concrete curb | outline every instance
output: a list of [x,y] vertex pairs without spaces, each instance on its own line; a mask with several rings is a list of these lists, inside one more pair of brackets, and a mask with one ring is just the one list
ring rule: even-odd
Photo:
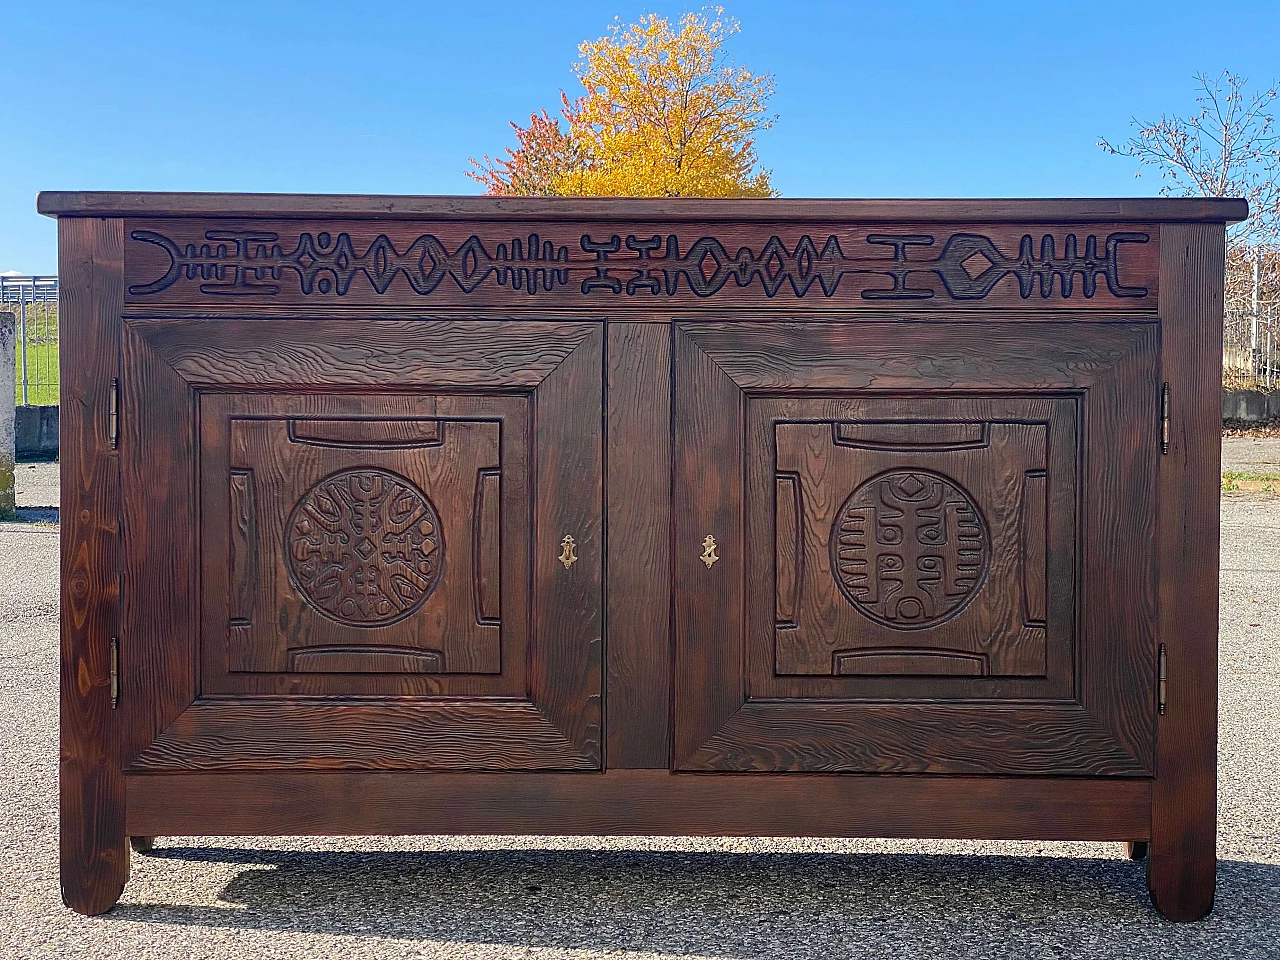
[[1280,416],[1280,389],[1269,392],[1245,389],[1233,390],[1224,389],[1222,393],[1222,416],[1224,420],[1233,419],[1254,422],[1263,422]]
[[18,460],[52,460],[58,458],[59,426],[59,409],[58,405],[38,406],[33,405],[16,407],[15,439],[16,453]]

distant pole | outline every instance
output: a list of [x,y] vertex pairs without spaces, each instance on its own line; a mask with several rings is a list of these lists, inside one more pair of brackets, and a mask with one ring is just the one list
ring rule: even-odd
[[1267,308],[1267,390],[1271,390],[1271,377],[1276,365],[1274,340],[1271,335],[1275,333],[1276,326],[1274,318],[1272,320],[1272,311],[1270,305]]
[[[13,519],[15,506],[15,405],[15,316],[13,312],[0,312],[0,520]],[[9,306],[1,302],[0,306]]]
[[1273,307],[1268,303],[1266,310],[1266,321],[1265,353],[1263,357],[1263,375],[1267,390],[1271,390],[1273,375],[1273,336],[1274,332],[1273,315]]
[[21,372],[21,389],[22,403],[25,407],[28,403],[28,370],[27,347],[27,326],[26,291],[24,286],[19,284],[20,304]]
[[1250,356],[1251,376],[1256,377],[1258,369],[1258,346],[1259,338],[1258,334],[1259,314],[1260,282],[1260,247],[1255,245],[1253,249],[1253,272],[1252,295],[1251,326]]

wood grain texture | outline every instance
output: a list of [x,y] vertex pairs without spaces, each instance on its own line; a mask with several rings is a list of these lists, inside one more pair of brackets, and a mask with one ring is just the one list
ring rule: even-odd
[[251,469],[229,469],[229,496],[228,525],[230,529],[227,564],[230,583],[230,601],[227,612],[228,621],[240,632],[234,645],[250,643],[252,624],[258,599],[258,577],[260,560],[257,487]]
[[[673,369],[674,373],[673,446],[674,697],[673,766],[684,769],[703,744],[741,708],[747,694],[740,638],[743,630],[742,581],[745,569],[742,456],[745,397],[740,389],[678,325],[673,330]],[[708,567],[701,559],[707,536],[715,538],[718,560]]]
[[[853,392],[858,390],[941,391],[981,391],[990,388],[994,376],[1025,391],[1076,390],[1086,386],[1118,364],[1133,347],[1140,328],[1154,324],[1104,324],[1042,323],[1029,330],[1014,326],[981,322],[960,323],[760,324],[747,328],[741,323],[680,323],[680,332],[708,354],[741,390],[763,394],[796,390]],[[999,358],[998,366],[988,355]]]
[[499,326],[469,321],[400,321],[356,322],[331,319],[323,321],[323,336],[318,328],[320,322],[299,317],[285,320],[229,321],[217,323],[196,320],[130,321],[129,326],[186,382],[194,386],[253,387],[265,384],[307,385],[311,388],[369,386],[395,390],[465,388],[481,384],[487,388],[534,388],[590,334],[591,325],[580,323],[510,323]]
[[[120,221],[91,219],[64,223],[59,232],[59,272],[62,279],[60,352],[62,404],[60,426],[61,526],[59,830],[61,895],[66,904],[82,914],[106,912],[119,898],[129,874],[124,784],[121,768],[121,712],[112,710],[109,683],[109,643],[119,630],[119,464],[108,434],[112,380],[119,375],[119,318],[123,297],[123,226]],[[138,698],[137,688],[125,686],[124,698]]]
[[[725,494],[747,474],[743,566],[719,563],[710,571],[748,577],[722,583],[693,567],[677,608],[677,676],[688,692],[677,703],[677,741],[710,728],[708,704],[716,704],[723,725],[678,759],[681,769],[952,772],[1033,773],[1140,775],[1152,772],[1154,731],[1149,692],[1155,632],[1154,536],[1156,329],[1153,324],[998,326],[913,324],[836,325],[677,324],[677,346],[699,361],[683,378],[677,361],[677,505],[684,496],[710,517],[741,499]],[[892,677],[882,668],[840,677],[855,664],[827,658],[855,649],[875,626],[848,612],[819,659],[828,676],[800,675],[802,630],[777,630],[775,501],[778,469],[806,479],[813,502],[801,511],[829,519],[857,484],[893,465],[947,468],[966,477],[1000,543],[993,562],[1008,568],[1008,576],[988,574],[990,610],[1007,620],[1016,637],[1039,632],[1023,626],[1019,497],[1027,471],[1051,462],[1055,473],[1079,472],[1055,491],[1059,527],[1052,559],[1055,613],[1045,681],[1014,676]],[[920,421],[1028,421],[1051,425],[1038,457],[1001,455],[1017,469],[963,467],[982,451],[957,430],[942,435],[950,449],[927,461],[918,430],[848,432],[836,442],[875,447],[814,456],[784,453],[782,433],[825,423],[824,450],[835,423],[895,419]],[[803,594],[799,623],[812,629],[833,605],[845,614],[846,600],[815,588]],[[994,633],[986,627],[937,645],[952,652],[984,652]],[[867,645],[899,658],[926,640],[884,632]],[[809,581],[831,576],[825,535],[803,564]],[[685,460],[679,425],[685,420],[703,425]],[[699,532],[678,508],[675,542],[693,541]],[[965,629],[963,615],[927,634]],[[745,443],[734,419],[745,405]],[[923,396],[922,392],[961,392],[959,399]],[[736,611],[745,605],[745,631]]]
[[[122,685],[137,692],[121,704],[127,719],[126,764],[134,759],[197,697],[202,585],[199,577],[197,462],[198,394],[126,323],[123,333],[120,433],[119,442],[123,524],[123,593],[120,631],[126,641],[121,666]],[[220,528],[226,537],[230,523]]]
[[534,703],[496,700],[437,701],[421,698],[356,699],[289,697],[204,697],[187,708],[127,768],[132,772],[163,772],[213,770],[321,770],[598,769],[598,760],[570,742]]
[[[202,401],[202,543],[206,544],[204,574],[209,590],[204,643],[206,692],[220,690],[208,681],[228,671],[286,673],[291,656],[305,669],[318,669],[310,648],[330,648],[324,659],[332,673],[393,672],[360,663],[360,647],[431,652],[433,662],[405,660],[408,670],[466,674],[502,673],[501,620],[496,599],[489,620],[476,616],[478,556],[488,556],[498,570],[502,540],[528,538],[528,478],[527,399],[516,397],[415,397],[439,419],[406,420],[393,417],[407,406],[404,397],[343,397],[349,420],[312,420],[304,413],[312,397],[209,394]],[[226,477],[251,476],[262,502],[251,547],[258,603],[246,610],[219,612],[249,621],[242,645],[229,656],[214,643],[223,573],[229,566],[221,549],[228,512]],[[484,536],[477,536],[476,489],[485,474],[503,475],[500,448],[506,435],[509,531],[505,539],[495,521]],[[345,423],[343,436],[353,436],[357,425],[366,426],[370,437],[385,435],[392,425],[430,423],[438,441],[428,444],[321,442],[314,438],[315,424]],[[528,564],[509,567],[514,623],[508,637],[515,659],[523,661],[525,610],[519,599]],[[335,669],[337,649],[345,650],[346,669]],[[417,520],[408,530],[397,514]],[[307,443],[293,440],[301,432],[312,437]],[[512,543],[518,559],[527,553]]]
[[310,194],[88,191],[42,191],[37,198],[37,211],[49,216],[282,217],[369,217],[383,220],[406,219],[476,220],[506,219],[527,220],[595,219],[611,221],[627,217],[708,220],[832,218],[887,222],[920,220],[1062,222],[1129,220],[1238,222],[1248,214],[1244,200],[1205,198],[995,199],[807,199],[722,200],[689,198],[548,198]]
[[1061,522],[1061,511],[1050,509],[1051,498],[1048,471],[1027,471],[1023,478],[1020,500],[1019,536],[1021,549],[1022,593],[1021,601],[1023,623],[1029,626],[1043,626],[1048,616],[1048,600],[1052,582],[1055,587],[1059,581],[1051,576],[1047,562],[1051,526]]
[[[754,696],[861,696],[1015,698],[1068,698],[1074,695],[1077,500],[1080,427],[1076,399],[1064,397],[943,398],[869,395],[856,398],[753,398],[749,404],[748,474],[753,506],[749,519],[752,543],[769,541],[772,521],[779,532],[793,522],[781,507],[772,512],[766,491],[775,459],[780,471],[792,471],[802,496],[804,582],[795,625],[765,630],[771,575],[789,584],[795,576],[788,570],[773,574],[760,556],[751,565],[748,594]],[[967,603],[932,626],[908,629],[866,616],[845,594],[833,562],[834,523],[839,519],[847,574],[860,569],[848,559],[879,551],[893,559],[897,545],[878,542],[898,529],[897,507],[881,505],[892,530],[869,527],[855,538],[844,530],[847,499],[871,478],[902,470],[949,477],[963,484],[981,518],[987,563],[972,587],[959,597]],[[1053,467],[1055,505],[1052,555],[1039,561],[1038,578],[1055,582],[1053,626],[1025,624],[1020,601],[1024,568],[1021,525],[1022,481],[1028,464]],[[897,680],[821,681],[833,673],[903,675]],[[973,681],[925,680],[921,674],[985,674]],[[932,661],[917,656],[901,661],[912,650],[939,653]],[[945,599],[947,589],[940,578],[933,589]],[[901,539],[919,541],[914,525]],[[900,572],[878,571],[876,576],[898,577]]]
[[801,479],[797,473],[779,467],[775,475],[774,526],[775,563],[774,570],[774,613],[775,637],[780,640],[783,635],[780,631],[798,629],[805,578],[806,561],[803,537],[803,511],[805,502],[801,498]]
[[671,775],[664,771],[613,770],[600,774],[353,774],[341,773],[138,775],[127,777],[130,832],[160,835],[180,834],[195,822],[210,835],[379,834],[486,834],[1038,838],[1111,840],[1124,836],[1147,836],[1150,780],[860,776]]
[[1158,225],[1138,222],[1067,225],[899,222],[892,225],[834,220],[677,223],[641,220],[471,223],[340,220],[162,219],[127,222],[126,300],[136,310],[187,307],[212,314],[240,315],[246,310],[342,310],[391,303],[418,309],[541,307],[651,313],[654,306],[699,311],[706,309],[882,310],[891,306],[929,311],[997,310],[1154,313],[1158,302]]
[[[531,481],[528,395],[347,393],[201,393],[200,428],[202,505],[199,536],[204,582],[201,686],[204,693],[227,694],[506,696],[527,695],[529,557]],[[299,594],[289,570],[286,529],[295,504],[321,478],[361,467],[393,471],[422,490],[440,519],[443,560],[435,589],[413,616],[382,624],[339,623]],[[227,606],[228,547],[234,548],[239,524],[228,522],[227,475],[251,478],[264,503],[253,552],[255,604],[235,610]],[[384,443],[390,435],[435,437],[430,443]],[[327,441],[316,440],[316,424],[323,425]],[[360,427],[366,440],[351,444]],[[505,599],[508,615],[504,628],[501,611]]]
[[1019,776],[1144,776],[1150,771],[1094,713],[1077,704],[963,703],[892,702],[887,696],[884,702],[851,704],[804,700],[748,700],[682,767],[686,770],[760,772],[989,774]]
[[[860,653],[861,666],[874,673],[883,672],[876,650],[894,658],[909,649],[937,652],[936,663],[918,663],[916,669],[929,673],[966,669],[973,661],[984,676],[1046,676],[1046,631],[1025,626],[1019,597],[1025,574],[1021,532],[1021,480],[1028,469],[1045,470],[1052,406],[1061,407],[1058,428],[1075,440],[1073,400],[1059,399],[1009,405],[1010,421],[975,423],[986,436],[981,444],[954,451],[915,445],[908,449],[855,449],[833,441],[833,428],[844,421],[820,418],[824,403],[789,403],[785,414],[773,403],[758,430],[754,411],[767,404],[752,402],[750,470],[759,510],[751,514],[753,543],[770,539],[768,496],[754,476],[776,458],[778,473],[798,477],[806,566],[809,570],[794,626],[775,631],[773,666],[778,675],[832,675],[835,657]],[[917,399],[885,401],[874,415],[898,421],[920,416]],[[1065,498],[1074,506],[1075,451],[1072,443],[1058,465]],[[774,523],[777,545],[796,537],[780,496]],[[971,415],[972,403],[934,401],[940,418]],[[1074,510],[1069,511],[1058,549],[1074,550]],[[917,420],[912,426],[938,428],[943,442],[947,424]],[[969,653],[960,664],[942,653]],[[767,565],[756,564],[752,573],[767,575]],[[1046,579],[1043,559],[1034,575]]]
[[[603,754],[604,593],[603,580],[605,559],[603,501],[603,391],[604,325],[596,323],[574,350],[536,389],[533,399],[535,486],[533,537],[533,653],[529,666],[530,700],[579,752],[579,766],[601,766]],[[566,534],[574,538],[578,560],[567,568],[559,560],[561,544]]]
[[606,468],[607,527],[606,626],[606,706],[607,718],[606,764],[610,768],[667,768],[670,750],[671,592],[670,536],[671,500],[671,411],[670,328],[660,324],[612,322],[607,325]]
[[498,469],[484,469],[476,473],[472,519],[472,571],[474,618],[480,625],[500,625],[502,610],[502,471]]
[[[125,615],[137,651],[126,677],[139,692],[128,754],[132,769],[599,769],[601,752],[602,324],[513,324],[495,341],[468,324],[391,324],[330,368],[294,362],[313,347],[332,350],[349,325],[297,321],[272,324],[269,338],[255,342],[280,362],[265,364],[249,345],[256,325],[244,326],[240,345],[221,352],[208,323],[127,324],[124,457],[127,497],[126,576],[147,588],[130,595]],[[405,503],[433,500],[446,554],[442,578],[417,613],[385,625],[355,624],[304,611],[298,570],[285,570],[293,513],[318,485],[353,471],[392,477]],[[247,549],[249,522],[231,509],[235,478],[253,477],[256,573],[252,591],[239,589],[232,545]],[[581,559],[568,571],[555,559],[564,530],[573,530]],[[369,551],[352,526],[315,549]],[[395,522],[370,500],[358,511]],[[351,504],[365,495],[349,486]]]
[[1156,906],[1170,920],[1195,920],[1207,914],[1213,907],[1216,867],[1217,673],[1220,461],[1221,451],[1220,414],[1217,402],[1220,380],[1225,239],[1222,227],[1207,225],[1172,225],[1164,229],[1165,250],[1160,268],[1170,295],[1163,308],[1163,380],[1170,382],[1170,452],[1161,458],[1159,499],[1160,639],[1166,646],[1168,708],[1160,718],[1147,880]]
[[296,443],[309,443],[330,447],[345,447],[366,449],[435,447],[443,445],[442,426],[439,420],[424,418],[393,418],[389,419],[308,419],[293,422],[290,427],[290,441]]
[[1158,535],[1157,494],[1159,487],[1159,332],[1154,326],[1133,327],[1136,342],[1108,374],[1097,379],[1082,402],[1086,436],[1082,512],[1085,522],[1081,537],[1082,592],[1079,692],[1082,700],[1133,754],[1148,773],[1154,773],[1156,712],[1150,692],[1158,641],[1158,558],[1152,544]]

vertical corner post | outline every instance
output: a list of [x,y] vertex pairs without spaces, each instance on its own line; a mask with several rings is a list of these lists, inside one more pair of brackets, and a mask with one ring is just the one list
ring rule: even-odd
[[1168,455],[1161,458],[1159,492],[1160,639],[1166,653],[1166,709],[1158,718],[1156,779],[1153,788],[1147,881],[1155,906],[1170,920],[1197,920],[1212,910],[1216,875],[1217,657],[1218,623],[1221,424],[1220,408],[1225,227],[1221,224],[1168,224],[1162,228],[1159,290],[1162,333],[1162,379],[1177,386],[1170,396]]
[[61,415],[60,419],[61,527],[60,740],[59,782],[61,891],[65,904],[90,916],[110,910],[121,894],[129,873],[128,841],[125,831],[125,787],[120,754],[122,711],[112,710],[111,645],[117,629],[119,600],[120,496],[118,457],[110,438],[113,382],[117,376],[123,298],[123,221],[116,219],[74,217],[59,221]]

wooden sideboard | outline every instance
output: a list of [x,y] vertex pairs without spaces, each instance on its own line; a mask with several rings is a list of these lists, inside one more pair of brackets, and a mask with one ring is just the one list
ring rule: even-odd
[[38,209],[60,218],[62,419],[61,864],[64,901],[85,914],[109,910],[128,879],[130,840],[177,834],[650,834],[1090,839],[1129,842],[1163,914],[1188,921],[1211,910],[1214,886],[1220,354],[1225,225],[1246,215],[1235,200],[784,201],[590,200],[45,192]]

